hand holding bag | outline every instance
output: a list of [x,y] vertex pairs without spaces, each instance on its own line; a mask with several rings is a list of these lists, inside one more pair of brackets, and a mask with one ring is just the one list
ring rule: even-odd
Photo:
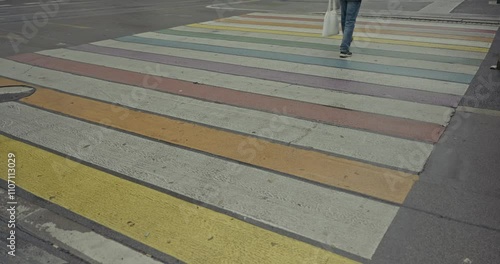
[[326,37],[339,34],[339,25],[338,16],[335,9],[333,7],[333,0],[329,0],[328,9],[326,13],[325,14],[323,28],[322,37]]

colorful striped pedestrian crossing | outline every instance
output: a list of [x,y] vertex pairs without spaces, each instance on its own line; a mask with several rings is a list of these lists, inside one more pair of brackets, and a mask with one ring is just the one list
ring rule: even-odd
[[358,263],[371,259],[401,205],[408,195],[488,50],[497,28],[493,26],[383,20],[360,18],[350,59],[338,59],[339,36],[321,38],[321,16],[254,13],[245,15],[129,36],[72,47],[17,55],[0,60],[0,86],[27,85],[37,88],[35,93],[18,101],[0,104],[1,123],[10,125],[0,128],[2,151],[15,151],[18,158],[31,161],[20,168],[20,173],[29,177],[18,182],[18,187],[133,241],[187,263]]

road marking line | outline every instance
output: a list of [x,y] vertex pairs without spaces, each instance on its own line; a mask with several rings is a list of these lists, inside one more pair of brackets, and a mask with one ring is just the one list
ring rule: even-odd
[[90,29],[91,27],[84,26],[74,25],[69,24],[59,23],[50,22],[50,24],[62,26],[74,28],[83,29]]

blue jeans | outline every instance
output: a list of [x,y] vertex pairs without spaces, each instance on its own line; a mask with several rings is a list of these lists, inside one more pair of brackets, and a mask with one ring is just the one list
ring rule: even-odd
[[343,34],[343,38],[340,47],[340,52],[345,51],[343,52],[349,51],[352,40],[356,19],[360,8],[361,2],[355,2],[343,0],[340,0],[341,20],[341,25]]

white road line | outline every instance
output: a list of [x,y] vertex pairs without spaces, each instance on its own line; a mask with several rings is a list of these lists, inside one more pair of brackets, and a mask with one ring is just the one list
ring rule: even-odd
[[271,12],[273,10],[253,9],[236,8],[231,5],[246,3],[260,2],[262,0],[250,0],[248,1],[243,1],[231,2],[215,4],[209,5],[205,7],[210,9],[227,10],[233,11],[237,10],[246,11],[267,12]]

